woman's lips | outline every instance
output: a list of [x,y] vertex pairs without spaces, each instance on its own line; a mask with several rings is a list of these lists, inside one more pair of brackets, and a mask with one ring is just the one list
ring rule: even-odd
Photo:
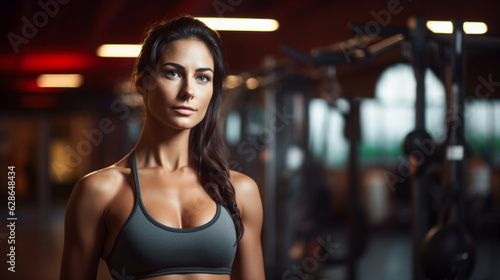
[[194,108],[187,106],[176,106],[178,107],[173,107],[174,111],[176,111],[178,114],[188,116],[193,114],[196,110]]

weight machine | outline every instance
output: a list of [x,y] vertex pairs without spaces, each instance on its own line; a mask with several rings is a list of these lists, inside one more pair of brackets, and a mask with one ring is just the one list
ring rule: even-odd
[[[310,63],[316,65],[334,65],[368,62],[378,55],[403,42],[408,42],[412,49],[412,60],[416,81],[416,119],[415,130],[405,138],[403,150],[409,157],[415,168],[412,178],[412,244],[413,280],[432,279],[448,279],[465,280],[471,275],[474,262],[474,247],[471,238],[466,232],[464,194],[466,178],[465,174],[468,152],[464,134],[464,102],[466,94],[465,79],[466,68],[465,61],[467,50],[500,50],[500,39],[476,35],[466,35],[463,30],[463,20],[453,20],[454,31],[452,35],[434,34],[428,31],[425,18],[411,18],[406,28],[386,26],[381,28],[379,34],[391,37],[372,44],[372,37],[368,38],[368,46],[364,44],[354,44],[355,39],[328,47],[316,49],[313,54],[303,54],[286,45],[282,49],[298,63]],[[429,42],[434,42],[443,48],[449,57],[445,62],[451,73],[451,78],[448,82],[448,89],[451,96],[448,109],[451,114],[447,121],[448,125],[447,138],[444,144],[439,149],[425,129],[425,88],[424,79],[429,57]],[[349,196],[354,205],[350,211],[349,249],[350,253],[347,259],[349,279],[356,279],[356,269],[355,245],[360,241],[359,228],[356,224],[356,219],[360,218],[357,208],[357,161],[355,149],[351,149],[350,161],[351,175]],[[428,202],[426,196],[429,186],[429,167],[434,163],[442,163],[450,172],[442,172],[442,185],[446,185],[446,194],[438,224],[431,228],[429,219]],[[355,133],[347,136],[351,139],[351,148],[360,139]],[[350,31],[366,29],[364,25],[353,24]],[[348,54],[337,51],[346,46],[353,48]],[[422,153],[422,143],[427,143],[430,153]],[[350,118],[359,113],[354,110],[351,114]],[[357,127],[360,122],[353,122]],[[445,223],[445,215],[449,219]]]

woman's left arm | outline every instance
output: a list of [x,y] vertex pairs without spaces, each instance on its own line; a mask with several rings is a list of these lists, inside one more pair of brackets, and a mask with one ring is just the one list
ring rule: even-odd
[[235,260],[233,265],[232,280],[264,280],[265,278],[261,242],[261,234],[263,218],[263,209],[258,187],[254,180],[247,176],[231,170],[231,182],[235,189],[237,202],[244,228],[244,233],[242,238],[238,243],[238,247]]

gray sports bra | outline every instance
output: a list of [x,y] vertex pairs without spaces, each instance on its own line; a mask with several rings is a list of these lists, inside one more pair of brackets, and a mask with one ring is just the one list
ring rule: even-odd
[[211,274],[230,274],[237,247],[236,242],[236,233],[232,217],[228,210],[218,203],[215,216],[207,223],[198,227],[182,229],[169,227],[160,223],[151,217],[144,206],[141,197],[134,151],[130,157],[130,162],[134,179],[136,198],[132,212],[117,236],[112,249],[106,260],[110,272],[113,279],[129,279],[126,276],[136,279],[172,274],[206,273]]

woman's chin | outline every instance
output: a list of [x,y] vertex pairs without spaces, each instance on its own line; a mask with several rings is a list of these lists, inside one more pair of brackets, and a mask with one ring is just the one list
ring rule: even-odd
[[199,122],[195,123],[196,122],[186,121],[176,121],[172,122],[169,122],[168,125],[169,126],[175,129],[180,130],[189,130],[196,126]]
[[163,116],[161,117],[152,117],[157,120],[152,122],[154,128],[155,127],[159,127],[158,129],[162,129],[160,127],[163,126],[177,130],[187,130],[191,129],[201,122],[201,120],[199,121],[195,120],[195,119],[190,117],[186,118],[186,117],[167,116]]

